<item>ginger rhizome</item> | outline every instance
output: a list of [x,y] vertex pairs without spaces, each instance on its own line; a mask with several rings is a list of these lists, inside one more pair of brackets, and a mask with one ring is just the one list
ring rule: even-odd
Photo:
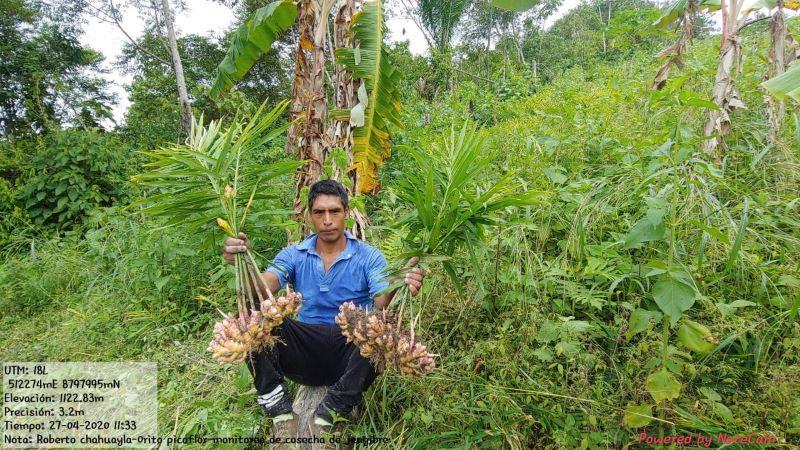
[[272,329],[281,324],[285,317],[293,315],[299,311],[302,301],[302,295],[287,288],[286,295],[276,299],[267,289],[269,298],[260,300],[260,309],[245,309],[235,316],[222,313],[223,319],[215,324],[213,332],[213,338],[207,349],[220,363],[235,363],[243,361],[250,352],[258,352],[265,348],[271,348],[277,339],[271,334]]
[[339,313],[335,319],[347,341],[352,342],[358,347],[362,356],[370,359],[379,372],[391,367],[403,374],[414,376],[423,376],[432,370],[435,366],[434,356],[428,349],[426,345],[415,337],[413,330],[409,331],[402,329],[398,323],[395,314],[385,309],[378,311],[367,311],[357,306],[352,302],[346,302],[340,306]]

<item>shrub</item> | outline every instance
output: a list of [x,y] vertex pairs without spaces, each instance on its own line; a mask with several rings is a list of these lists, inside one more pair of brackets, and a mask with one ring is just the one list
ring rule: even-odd
[[58,230],[73,228],[90,210],[100,206],[109,206],[127,196],[127,181],[126,158],[130,152],[119,139],[111,135],[92,131],[69,130],[54,133],[43,140],[42,144],[38,146],[23,171],[16,193],[18,204],[28,212],[33,223]]

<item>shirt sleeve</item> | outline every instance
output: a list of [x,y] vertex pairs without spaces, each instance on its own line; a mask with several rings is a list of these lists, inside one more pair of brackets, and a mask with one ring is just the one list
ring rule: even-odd
[[390,285],[387,274],[387,262],[383,254],[378,249],[372,249],[367,261],[366,269],[368,281],[369,295],[372,298]]
[[295,285],[295,249],[292,247],[286,247],[280,251],[269,265],[266,270],[276,275],[280,283],[281,289],[284,289],[288,281]]

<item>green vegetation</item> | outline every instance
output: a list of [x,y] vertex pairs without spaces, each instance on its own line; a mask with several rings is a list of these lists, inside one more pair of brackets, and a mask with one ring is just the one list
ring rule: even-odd
[[[658,91],[651,88],[665,61],[655,56],[681,33],[651,26],[662,14],[650,4],[634,0],[583,4],[544,29],[539,24],[552,10],[546,3],[526,14],[489,9],[488,2],[464,2],[455,28],[433,8],[424,15],[434,49],[430,56],[412,56],[406,43],[385,47],[402,101],[398,119],[380,123],[391,132],[391,156],[372,159],[380,190],[354,199],[369,217],[366,237],[393,261],[424,244],[428,252],[455,249],[446,261],[432,257],[422,294],[402,299],[417,318],[415,330],[437,357],[435,370],[418,379],[387,372],[367,392],[361,419],[344,432],[349,436],[387,436],[394,446],[424,448],[636,448],[641,435],[775,435],[784,448],[800,447],[800,118],[788,84],[784,118],[776,130],[762,83],[769,70],[770,33],[765,19],[740,30],[742,66],[731,78],[745,107],[729,110],[730,128],[713,155],[705,149],[704,123],[716,106],[713,87],[719,64],[720,35],[708,35],[709,12],[697,12],[692,46],[685,46]],[[213,220],[197,221],[192,232],[167,225],[169,219],[146,214],[142,206],[159,194],[129,179],[148,170],[144,150],[178,147],[180,116],[173,76],[151,56],[130,46],[119,63],[136,73],[126,121],[113,128],[100,125],[110,102],[97,79],[82,73],[46,89],[22,82],[1,87],[0,144],[0,317],[2,361],[156,361],[159,366],[159,435],[255,436],[262,422],[246,366],[220,366],[206,350],[218,312],[235,309],[235,270],[218,257],[225,234]],[[285,69],[294,66],[294,44],[271,36],[278,47],[255,59],[240,85],[220,99],[208,95],[229,42],[192,36],[179,38],[179,49],[197,56],[184,61],[195,114],[218,120],[221,127],[254,117],[263,99],[268,110],[290,95]],[[48,75],[91,65],[97,55],[74,40],[76,28],[55,34],[51,7],[36,2],[6,1],[11,12],[0,18],[1,39],[29,52],[42,51],[33,41],[63,39]],[[270,206],[248,212],[248,234],[257,252],[269,258],[285,245],[298,182],[284,173],[271,180]],[[248,151],[242,166],[297,165],[278,133],[273,142]],[[466,120],[472,160],[455,181],[448,178],[448,156]],[[331,151],[322,176],[340,176],[353,162],[352,155]],[[443,230],[470,214],[476,219],[462,247]],[[169,61],[155,26],[136,43]],[[493,186],[519,206],[507,209],[479,200]],[[27,81],[26,66],[3,44],[0,60]],[[375,48],[352,58],[371,63],[380,52]],[[786,18],[788,34],[798,36],[800,21]],[[475,30],[488,30],[491,45],[476,37]],[[257,6],[247,4],[238,12],[249,18]],[[26,60],[41,63],[45,57],[30,53]],[[292,125],[281,117],[276,126],[282,130]],[[332,117],[344,106],[330,103]]]

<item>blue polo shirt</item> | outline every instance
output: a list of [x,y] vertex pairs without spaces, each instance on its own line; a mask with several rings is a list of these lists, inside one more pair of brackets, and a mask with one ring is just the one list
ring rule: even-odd
[[302,294],[302,305],[296,320],[307,324],[334,324],[341,304],[351,300],[358,306],[372,308],[374,304],[374,296],[389,285],[382,272],[387,266],[386,259],[379,250],[357,239],[350,232],[344,231],[347,242],[345,249],[338,255],[326,273],[322,259],[316,250],[317,234],[312,234],[299,244],[285,248],[279,252],[267,269],[278,277],[282,289],[290,282],[293,288]]

